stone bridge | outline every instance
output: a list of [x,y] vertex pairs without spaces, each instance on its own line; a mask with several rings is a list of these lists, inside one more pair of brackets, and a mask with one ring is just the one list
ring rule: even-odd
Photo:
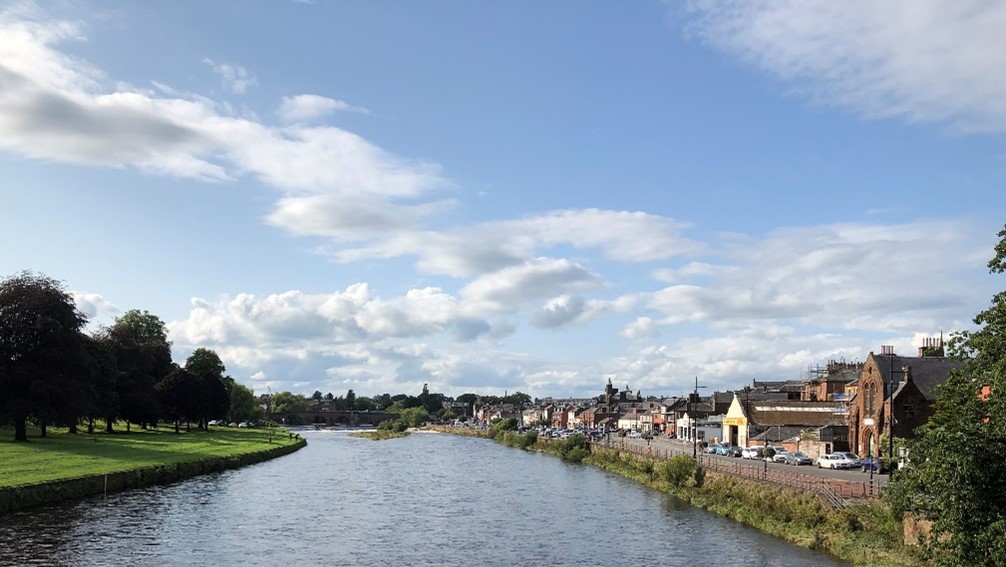
[[386,420],[399,418],[398,414],[375,411],[339,410],[320,411],[288,412],[268,413],[270,419],[278,423],[288,425],[302,425],[323,424],[328,426],[343,425],[353,426],[362,425],[377,425]]

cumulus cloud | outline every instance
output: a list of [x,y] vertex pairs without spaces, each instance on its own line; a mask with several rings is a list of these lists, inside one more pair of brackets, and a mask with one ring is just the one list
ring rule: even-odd
[[[411,227],[417,218],[432,211],[421,198],[434,189],[446,186],[438,165],[397,157],[359,136],[339,128],[298,124],[285,127],[270,126],[250,117],[236,117],[228,104],[182,93],[156,82],[153,93],[115,82],[88,63],[65,55],[58,49],[63,43],[86,40],[80,24],[26,18],[22,10],[0,12],[0,148],[26,157],[97,166],[130,167],[155,173],[203,180],[230,181],[249,174],[283,193],[269,221],[286,229],[323,235],[357,229],[362,221],[357,216],[332,213],[351,205],[357,213],[383,211],[379,225]],[[254,79],[244,69],[208,60],[234,90],[240,91],[254,85]],[[288,100],[284,107],[293,115],[332,106],[331,99],[301,95]],[[321,204],[328,215],[318,216],[312,207]],[[408,204],[396,204],[401,199],[413,200]]]
[[317,95],[307,94],[302,94],[290,97],[283,97],[278,112],[280,119],[284,122],[290,123],[307,122],[325,117],[333,112],[344,111],[368,114],[369,110],[365,108],[353,106],[343,101]]
[[525,301],[549,296],[566,291],[597,289],[603,285],[602,280],[595,274],[568,260],[562,259],[539,258],[517,266],[509,267],[477,278],[461,289],[460,295],[470,301],[500,306],[519,305]]
[[235,94],[244,94],[249,88],[258,86],[258,82],[256,78],[247,71],[244,67],[215,62],[211,59],[207,58],[202,61],[213,68],[214,73],[220,77],[223,85],[227,90]]
[[664,315],[661,324],[703,321],[794,319],[826,326],[905,331],[898,318],[910,314],[916,323],[921,315],[935,322],[969,312],[970,295],[961,283],[960,274],[981,265],[986,252],[975,244],[983,239],[966,220],[948,221],[922,221],[894,226],[849,224],[777,230],[761,240],[752,238],[734,241],[724,255],[735,263],[716,272],[705,285],[677,283],[651,294],[649,307]]
[[987,0],[967,0],[948,2],[937,0],[903,0],[883,2],[864,0],[837,3],[823,0],[804,2],[778,2],[767,0],[691,1],[686,8],[687,33],[787,82],[798,93],[819,103],[843,106],[870,118],[896,117],[912,122],[943,122],[960,132],[1006,132],[1006,51],[1002,47],[1002,31],[1006,26],[1006,4]]
[[96,293],[82,292],[71,292],[77,308],[82,313],[87,316],[91,324],[109,324],[113,318],[120,314],[122,310],[100,294]]
[[390,258],[413,255],[418,257],[417,266],[425,272],[463,277],[520,265],[556,247],[565,246],[586,250],[599,250],[607,259],[623,262],[649,262],[700,253],[707,245],[687,237],[683,233],[690,225],[666,217],[640,212],[593,209],[567,209],[536,214],[518,219],[495,221],[433,233],[428,231],[403,231],[364,246],[343,248],[332,252],[339,261],[350,262],[369,257]]

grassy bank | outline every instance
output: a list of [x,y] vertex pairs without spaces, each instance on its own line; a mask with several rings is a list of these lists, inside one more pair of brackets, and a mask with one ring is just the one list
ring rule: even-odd
[[362,438],[372,440],[385,440],[406,437],[410,434],[406,431],[401,432],[390,430],[375,430],[371,431],[361,431],[348,433],[350,437]]
[[834,510],[813,493],[712,472],[705,472],[696,479],[693,462],[689,457],[675,462],[638,457],[595,446],[585,455],[569,440],[540,440],[512,432],[494,435],[492,431],[461,428],[436,428],[445,433],[493,438],[509,446],[553,454],[568,461],[583,462],[627,477],[656,490],[671,494],[695,506],[750,526],[796,545],[825,552],[856,565],[906,567],[926,564],[914,551],[901,545],[902,523],[893,519],[883,502],[874,502],[843,510]]
[[13,443],[13,430],[0,427],[0,489],[24,487],[78,478],[111,474],[153,467],[168,466],[217,458],[229,458],[260,453],[274,449],[296,445],[302,441],[283,429],[258,429],[212,428],[207,432],[193,430],[188,433],[175,434],[173,430],[165,427],[145,431],[135,428],[130,432],[82,434],[71,435],[64,430],[50,428],[46,439],[39,438],[36,431],[29,431],[30,441],[26,443]]
[[617,453],[612,450],[596,448],[584,462],[622,475],[660,491],[669,493],[695,506],[745,524],[799,546],[822,551],[857,565],[905,567],[923,565],[923,561],[909,549],[901,544],[902,523],[894,520],[882,502],[866,503],[846,510],[834,510],[812,493],[712,472],[705,472],[700,483],[689,477],[676,483],[669,480],[662,467],[664,462]]

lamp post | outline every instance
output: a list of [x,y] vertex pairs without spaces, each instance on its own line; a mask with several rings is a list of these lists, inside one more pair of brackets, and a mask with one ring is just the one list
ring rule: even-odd
[[[689,422],[691,423],[690,430],[693,440],[693,459],[697,460],[697,421],[693,416],[691,411],[688,411]],[[699,399],[698,394],[698,388],[705,388],[705,386],[699,386],[696,375],[695,380],[694,392],[689,396],[689,408],[693,401],[697,404]]]
[[[894,353],[892,347],[889,359],[888,394],[889,403],[887,420],[889,439],[889,469],[888,474],[889,480],[893,479],[894,461],[893,423],[894,421],[894,376],[895,372],[894,367]],[[897,372],[901,374],[907,374],[907,370],[903,369]]]

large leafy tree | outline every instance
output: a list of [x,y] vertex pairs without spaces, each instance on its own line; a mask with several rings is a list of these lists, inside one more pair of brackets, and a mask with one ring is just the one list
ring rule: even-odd
[[[951,376],[939,391],[935,414],[910,446],[910,466],[897,476],[888,494],[896,511],[909,511],[923,514],[933,522],[933,534],[928,543],[938,565],[1006,565],[1006,492],[1002,489],[1006,474],[1006,291],[993,296],[991,305],[973,318],[978,330],[955,333],[950,343],[950,354],[963,360],[963,367]],[[1006,228],[1000,232],[995,256],[988,264],[991,273],[1006,273]]]
[[276,413],[295,412],[303,412],[307,410],[308,406],[306,398],[300,394],[294,394],[284,391],[276,394],[272,396],[272,411]]
[[171,344],[168,340],[166,326],[160,318],[146,311],[131,310],[118,317],[108,331],[114,350],[116,363],[119,371],[116,384],[116,391],[119,403],[118,413],[108,418],[123,417],[127,422],[127,431],[130,422],[144,424],[155,423],[159,412],[153,386],[173,370],[171,358]]
[[227,382],[224,377],[225,367],[219,356],[212,350],[204,348],[197,348],[187,360],[184,369],[197,377],[199,383],[197,391],[191,394],[198,397],[198,415],[194,416],[199,423],[200,427],[205,429],[206,425],[210,419],[221,419],[226,417],[230,406],[230,399]]
[[230,406],[228,415],[230,420],[235,422],[250,421],[255,421],[261,418],[262,414],[262,410],[257,401],[252,390],[242,384],[232,383],[230,390]]
[[82,330],[87,318],[77,310],[73,298],[57,280],[25,271],[0,282],[0,419],[15,423],[15,441],[27,441],[27,419],[36,418],[43,426],[47,423],[72,424],[84,413],[91,393],[88,373],[83,371],[87,358]]
[[200,385],[200,380],[197,376],[183,368],[177,368],[155,384],[154,390],[164,416],[174,423],[175,432],[179,434],[180,421],[190,421],[196,418],[200,411],[200,401],[197,395]]

